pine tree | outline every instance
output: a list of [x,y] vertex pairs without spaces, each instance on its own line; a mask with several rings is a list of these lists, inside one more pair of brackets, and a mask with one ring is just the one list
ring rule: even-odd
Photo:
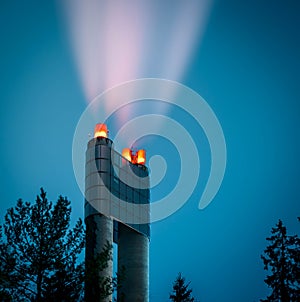
[[272,228],[272,236],[266,239],[270,244],[265,250],[263,255],[261,257],[263,261],[265,270],[270,270],[271,274],[266,277],[265,282],[272,290],[272,293],[264,300],[260,300],[263,302],[274,301],[289,302],[300,301],[300,242],[297,235],[291,236],[287,235],[287,230],[280,219],[275,228]]
[[189,289],[190,282],[186,284],[185,282],[185,278],[179,273],[174,283],[173,284],[173,291],[170,295],[169,298],[174,302],[192,302],[195,300],[194,299],[191,294],[192,293],[192,289]]
[[38,302],[43,301],[79,301],[82,299],[84,278],[84,263],[78,263],[78,257],[84,248],[85,240],[84,228],[80,218],[73,229],[69,229],[71,209],[69,200],[60,196],[54,206],[46,197],[46,193],[42,188],[40,195],[36,197],[36,202],[32,204],[23,201],[19,199],[16,206],[8,210],[5,216],[5,222],[1,230],[0,255],[0,297],[5,301],[34,301]]

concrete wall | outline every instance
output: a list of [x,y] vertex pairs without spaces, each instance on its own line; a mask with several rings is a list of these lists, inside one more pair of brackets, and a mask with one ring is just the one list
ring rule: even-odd
[[94,259],[102,252],[107,243],[112,245],[113,239],[113,220],[107,217],[100,214],[88,216],[85,220],[86,226],[86,250],[85,254],[86,268],[86,275],[87,275],[85,287],[85,302],[109,302],[113,298],[109,295],[106,299],[101,298],[101,292],[99,292],[99,287],[97,283],[97,277],[104,278],[112,278],[112,260],[108,261],[106,268],[102,269],[102,271],[98,271],[96,263]]
[[[118,239],[118,271],[121,272],[123,266],[125,270],[124,279],[121,284],[122,286],[118,292],[118,300],[124,302],[149,302],[149,240],[147,236],[143,235],[123,224],[119,222]],[[125,300],[121,300],[122,296],[124,296]]]

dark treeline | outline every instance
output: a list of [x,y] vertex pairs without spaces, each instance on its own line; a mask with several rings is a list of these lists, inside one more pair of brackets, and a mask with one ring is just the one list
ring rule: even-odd
[[79,301],[83,299],[84,271],[84,263],[77,261],[85,246],[85,234],[82,220],[79,219],[74,227],[70,229],[70,218],[71,212],[70,201],[60,195],[55,205],[47,199],[45,190],[41,189],[41,193],[37,197],[35,203],[24,202],[19,198],[16,206],[7,211],[4,224],[0,231],[0,301],[7,301]]
[[[0,226],[0,301],[17,301],[40,302],[44,301],[77,302],[84,301],[84,282],[88,278],[93,281],[98,301],[110,297],[119,302],[127,301],[125,296],[115,298],[115,291],[122,286],[122,281],[126,276],[126,268],[114,277],[103,278],[100,273],[107,265],[108,261],[112,261],[112,246],[107,244],[103,251],[90,263],[85,264],[82,258],[85,245],[85,232],[82,220],[78,219],[74,227],[70,228],[71,202],[65,197],[60,196],[55,204],[47,199],[45,192],[42,188],[34,203],[24,202],[19,198],[15,207],[8,209],[4,219],[3,226]],[[270,237],[266,238],[268,244],[261,257],[264,265],[264,269],[268,272],[265,282],[270,289],[270,294],[260,302],[300,302],[300,240],[298,235],[288,235],[287,230],[280,219],[276,226],[272,228]],[[199,301],[193,297],[189,282],[179,273],[174,282],[168,300],[175,302],[194,302]]]

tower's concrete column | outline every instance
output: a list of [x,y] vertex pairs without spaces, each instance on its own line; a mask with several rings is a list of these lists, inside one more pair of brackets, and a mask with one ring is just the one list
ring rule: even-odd
[[[118,300],[124,302],[149,302],[149,278],[148,274],[149,268],[149,240],[147,236],[143,235],[123,224],[119,222],[118,249],[118,272],[121,272],[123,266],[125,270],[120,290],[118,292]],[[123,296],[124,300],[121,300]]]
[[99,271],[95,260],[99,254],[103,251],[107,244],[112,245],[113,241],[113,220],[110,218],[100,214],[88,216],[85,220],[86,226],[86,250],[85,254],[86,268],[85,300],[87,302],[107,302],[112,301],[111,295],[104,299],[102,295],[103,293],[99,292],[99,285],[96,283],[100,281],[99,280],[103,282],[103,278],[112,278],[112,260],[108,261],[107,267]]

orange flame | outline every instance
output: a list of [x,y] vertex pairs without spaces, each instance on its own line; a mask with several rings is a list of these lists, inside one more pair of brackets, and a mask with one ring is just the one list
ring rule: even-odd
[[108,136],[108,132],[107,125],[105,124],[100,123],[96,124],[94,131],[94,138],[101,137],[107,138]]
[[141,164],[144,165],[146,161],[146,151],[142,149],[140,151],[139,149],[136,155],[136,160],[137,164]]
[[127,160],[131,162],[132,160],[132,153],[130,148],[124,148],[122,151],[122,156],[127,159]]
[[[133,151],[129,148],[124,148],[122,151],[122,156],[127,160],[134,164],[140,164],[144,165],[146,161],[146,151],[142,149],[137,151],[134,155]],[[124,163],[125,165],[125,160]]]

